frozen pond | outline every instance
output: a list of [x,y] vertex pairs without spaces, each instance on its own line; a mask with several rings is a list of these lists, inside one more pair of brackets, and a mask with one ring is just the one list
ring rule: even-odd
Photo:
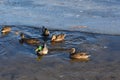
[[[7,25],[5,24],[12,25],[26,25],[39,27],[43,25],[48,26],[46,27],[52,28],[72,30],[79,30],[89,32],[93,32],[111,34],[120,34],[120,27],[119,29],[120,23],[120,1],[118,0],[43,0],[45,1],[41,0],[0,0],[0,24],[3,25]],[[78,28],[78,26],[86,26],[83,28]],[[77,28],[73,28],[76,27],[77,25]]]

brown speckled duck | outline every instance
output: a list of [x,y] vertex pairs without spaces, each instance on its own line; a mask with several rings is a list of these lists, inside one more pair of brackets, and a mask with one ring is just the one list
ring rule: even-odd
[[2,33],[7,33],[11,31],[11,27],[7,26],[4,26],[1,30]]
[[25,38],[24,34],[22,33],[20,34],[21,38],[20,42],[22,43],[33,44],[39,44],[40,42],[38,39],[34,38]]
[[65,34],[61,34],[57,35],[53,34],[51,40],[53,42],[58,42],[63,41],[66,35]]
[[73,59],[87,59],[91,56],[89,55],[88,54],[84,52],[80,52],[76,53],[75,50],[75,48],[72,48],[70,54],[70,58]]

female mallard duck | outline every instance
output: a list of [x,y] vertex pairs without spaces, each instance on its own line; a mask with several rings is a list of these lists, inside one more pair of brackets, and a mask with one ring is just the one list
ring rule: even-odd
[[75,48],[72,48],[70,54],[70,58],[75,59],[87,59],[91,56],[89,55],[88,54],[84,52],[80,52],[76,53],[75,50]]
[[42,29],[42,35],[45,36],[49,36],[50,33],[48,29],[43,26]]
[[36,51],[38,55],[44,55],[48,54],[48,49],[45,43],[43,46],[37,46],[39,47],[35,49],[37,50],[34,51]]
[[4,26],[1,30],[2,33],[7,33],[11,31],[11,27],[7,26]]
[[54,42],[56,42],[63,41],[66,35],[64,34],[54,35],[53,33],[51,41]]
[[40,42],[38,39],[34,38],[25,38],[24,34],[22,33],[20,34],[21,38],[20,42],[30,44],[39,44]]

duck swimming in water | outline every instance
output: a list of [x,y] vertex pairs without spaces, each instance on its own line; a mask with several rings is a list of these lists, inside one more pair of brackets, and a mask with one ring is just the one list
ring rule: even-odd
[[57,35],[53,34],[51,40],[53,42],[58,42],[63,41],[66,35],[65,34],[61,34]]
[[45,42],[43,46],[39,45],[41,46],[37,46],[39,47],[35,49],[37,50],[34,51],[36,51],[38,55],[44,55],[48,54],[48,49],[46,43],[45,45]]
[[43,26],[42,29],[42,35],[45,36],[49,36],[50,35],[50,31],[46,28]]
[[40,42],[38,39],[34,38],[25,38],[24,34],[22,33],[20,34],[21,38],[20,42],[22,43],[33,44],[34,45],[35,44],[39,44]]
[[7,33],[11,31],[11,27],[7,26],[4,26],[1,30],[2,33]]
[[70,58],[73,59],[87,59],[91,56],[89,55],[88,54],[84,52],[80,52],[76,53],[75,50],[75,48],[72,48],[70,54]]

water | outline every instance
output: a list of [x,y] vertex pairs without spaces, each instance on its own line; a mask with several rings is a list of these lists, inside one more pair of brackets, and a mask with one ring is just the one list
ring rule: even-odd
[[[118,0],[44,0],[46,1],[40,0],[0,0],[0,24],[3,25],[26,25],[39,27],[43,25],[48,27],[49,28],[61,29],[68,30],[75,30],[89,32],[95,33],[110,34],[115,34],[120,35],[120,27],[119,29],[120,23],[119,24],[120,18],[120,1]],[[80,26],[87,26],[83,28],[81,28],[77,27]]]
[[[0,34],[0,80],[40,80],[38,79],[45,80],[90,80],[120,80],[120,57],[119,59],[120,53],[120,36],[114,36],[116,35],[120,35],[119,21],[120,17],[120,1],[118,0],[61,0],[7,0],[0,0],[0,30],[2,29],[2,25],[12,25],[12,31],[5,35]],[[50,35],[47,41],[47,45],[49,49],[48,54],[42,57],[37,57],[35,50],[36,46],[26,44],[22,44],[19,42],[20,38],[19,34],[15,34],[16,31],[25,33],[24,34],[28,37],[38,38],[43,44],[44,40],[41,34],[41,26],[45,25],[50,31]],[[84,51],[91,55],[90,60],[87,61],[73,60],[69,58],[69,50],[73,47],[75,47],[77,51]],[[51,39],[52,34],[58,34],[61,33],[66,33],[65,41],[61,43],[51,43],[50,39]],[[100,34],[92,34],[94,33],[102,33]],[[110,35],[103,35],[105,34],[112,34]],[[85,33],[89,31],[91,33]]]
[[[41,35],[41,28],[37,28],[28,26],[14,26],[9,34],[3,35],[0,32],[0,80],[40,80],[38,79],[47,80],[90,80],[88,79],[95,80],[101,80],[99,79],[106,80],[119,80],[120,78],[120,57],[119,59],[120,53],[120,36],[105,35],[101,34],[83,33],[78,31],[58,30],[51,29],[50,31],[51,33],[47,41],[47,45],[49,49],[49,50],[48,54],[42,57],[38,57],[36,54],[35,50],[36,46],[30,45],[23,43],[24,44],[19,43],[20,36],[14,33],[17,31],[24,32],[25,35],[31,37],[38,38],[42,44],[43,41],[44,43],[44,39]],[[69,58],[69,50],[73,47],[75,47],[77,51],[84,51],[91,55],[90,60],[86,61],[77,60],[73,60]],[[58,34],[60,33],[64,33],[66,34],[65,41],[58,43],[51,43],[50,39],[53,33],[54,34]]]

